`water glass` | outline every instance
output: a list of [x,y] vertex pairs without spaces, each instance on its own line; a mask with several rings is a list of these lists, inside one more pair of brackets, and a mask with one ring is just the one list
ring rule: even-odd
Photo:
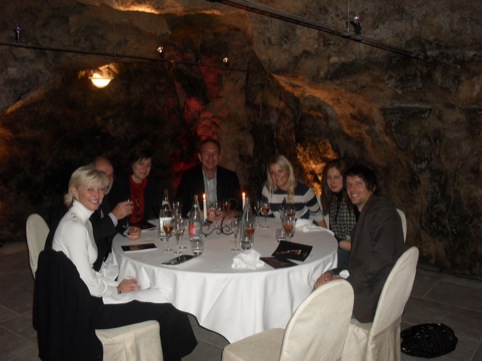
[[204,239],[202,235],[198,236],[200,237],[194,237],[190,238],[190,242],[192,253],[196,256],[198,256],[202,254],[204,250]]
[[285,229],[277,228],[275,234],[275,235],[277,242],[284,241],[286,241],[287,237],[287,235],[284,230]]

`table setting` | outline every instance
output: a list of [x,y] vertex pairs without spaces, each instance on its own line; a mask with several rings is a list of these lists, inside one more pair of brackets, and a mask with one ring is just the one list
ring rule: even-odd
[[[215,231],[202,236],[204,248],[200,255],[193,257],[186,232],[179,240],[179,247],[167,244],[167,240],[158,239],[157,230],[143,230],[140,238],[134,242],[119,235],[114,238],[113,253],[119,265],[120,273],[119,277],[128,276],[140,277],[143,281],[143,286],[161,289],[163,296],[177,308],[194,315],[202,326],[221,334],[231,342],[272,327],[285,327],[291,315],[306,296],[311,293],[316,278],[326,270],[336,267],[337,259],[337,242],[329,230],[313,230],[305,223],[295,224],[290,242],[286,240],[277,241],[276,232],[282,225],[281,220],[267,217],[266,222],[262,221],[260,226],[254,226],[253,241],[251,248],[239,250],[240,224],[235,222],[236,218],[229,220],[230,235]],[[152,244],[156,247],[142,250],[124,251],[122,246]],[[290,254],[272,255],[285,243],[291,243],[286,251],[295,250]],[[303,260],[297,257],[298,244],[310,248],[310,252],[304,254]],[[181,262],[171,261],[183,256],[190,256]],[[181,250],[181,255],[173,252],[177,250]],[[250,304],[248,310],[242,305]]]

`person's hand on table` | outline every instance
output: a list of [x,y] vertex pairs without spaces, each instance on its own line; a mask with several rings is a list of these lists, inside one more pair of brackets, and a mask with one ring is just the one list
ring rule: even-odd
[[141,228],[137,227],[130,227],[129,230],[128,236],[127,236],[129,240],[135,240],[139,239],[139,238],[141,234]]
[[342,278],[338,275],[333,275],[328,272],[324,272],[316,281],[314,287],[315,289],[322,285],[323,285],[333,280],[337,279],[341,279]]
[[124,279],[119,283],[117,287],[118,293],[123,293],[136,291],[140,289],[140,287],[136,279]]

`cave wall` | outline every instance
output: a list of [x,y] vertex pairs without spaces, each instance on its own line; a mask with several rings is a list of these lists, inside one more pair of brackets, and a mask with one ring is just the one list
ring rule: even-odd
[[[362,19],[362,36],[418,55],[410,57],[304,26],[209,1],[49,1],[41,3],[30,1],[1,4],[0,35],[2,51],[0,55],[0,153],[1,157],[0,242],[24,238],[24,223],[29,213],[38,212],[46,218],[53,199],[63,193],[71,171],[101,153],[113,159],[117,174],[127,171],[126,156],[133,145],[143,141],[153,146],[153,175],[162,187],[174,193],[183,170],[195,163],[194,142],[199,135],[219,137],[223,147],[221,163],[237,172],[244,190],[257,196],[264,181],[266,162],[276,153],[286,154],[293,162],[298,176],[319,192],[323,167],[330,160],[341,155],[349,164],[364,163],[377,169],[383,193],[408,214],[408,243],[420,247],[422,260],[465,274],[480,274],[480,149],[481,83],[480,38],[476,30],[481,18],[479,1],[399,2],[390,5],[378,0],[345,2],[263,1],[268,6],[316,24],[344,30],[348,11]],[[117,74],[108,88],[95,89],[83,72],[106,64],[114,64]],[[21,26],[19,42],[15,40],[14,26]],[[163,54],[154,51],[162,44]]]

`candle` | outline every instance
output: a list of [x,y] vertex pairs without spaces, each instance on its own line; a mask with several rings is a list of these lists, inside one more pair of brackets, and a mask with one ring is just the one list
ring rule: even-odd
[[242,195],[242,207],[244,210],[245,204],[245,192],[243,192]]
[[207,218],[207,209],[206,196],[204,192],[203,194],[203,212],[204,220],[208,219]]

